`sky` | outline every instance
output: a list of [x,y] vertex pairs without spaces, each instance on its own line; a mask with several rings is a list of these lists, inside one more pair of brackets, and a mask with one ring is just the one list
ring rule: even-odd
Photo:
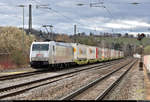
[[[77,33],[84,32],[88,34],[91,32],[98,34],[101,32],[120,33],[125,33],[134,34],[143,33],[150,34],[150,11],[149,13],[150,5],[150,1],[148,0],[0,0],[0,26],[13,26],[22,27],[23,25],[23,8],[17,6],[20,5],[25,5],[24,11],[25,10],[24,16],[25,18],[24,23],[25,21],[25,28],[28,28],[28,20],[29,12],[28,5],[32,3],[32,28],[43,31],[46,29],[41,26],[44,25],[53,25],[53,32],[59,33],[74,34],[74,25],[77,25]],[[141,3],[136,5],[132,4],[133,3]],[[85,4],[81,6],[76,5],[79,4]],[[89,5],[92,4],[92,7]],[[46,5],[47,6],[42,6],[42,5]],[[96,3],[95,5],[93,4]]]

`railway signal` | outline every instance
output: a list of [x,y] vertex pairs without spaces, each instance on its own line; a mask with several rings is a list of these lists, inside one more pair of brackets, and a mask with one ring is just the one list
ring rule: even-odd
[[138,36],[137,40],[141,41],[145,36],[145,34],[141,33],[143,34],[138,34]]
[[141,57],[139,65],[139,70],[141,70],[142,72],[143,68],[143,48],[141,40],[145,37],[145,34],[143,32],[142,34],[138,34],[138,36],[137,41],[138,39],[141,43]]

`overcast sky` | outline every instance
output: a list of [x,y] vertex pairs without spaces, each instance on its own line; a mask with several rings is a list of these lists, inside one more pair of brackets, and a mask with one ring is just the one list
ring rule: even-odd
[[[138,33],[142,32],[150,34],[150,11],[149,13],[150,5],[150,1],[148,0],[0,0],[0,26],[13,26],[22,27],[22,8],[17,7],[17,5],[23,4],[27,6],[26,8],[25,6],[25,28],[28,28],[28,5],[32,3],[32,12],[33,28],[39,30],[43,30],[42,25],[50,24],[54,26],[54,32],[62,33],[73,34],[73,27],[76,23],[77,27],[77,32],[85,32],[89,34],[89,32],[93,32],[98,34],[98,32],[115,32],[126,33],[124,32],[133,33]],[[36,5],[48,5],[49,9],[40,8],[36,8]],[[103,4],[92,5],[95,6],[99,6],[97,7],[90,7],[90,3],[100,3],[98,2],[103,2]],[[133,3],[136,2],[141,3],[137,5],[130,4]],[[86,5],[80,6],[76,5],[80,3],[84,4]],[[106,8],[103,7],[105,6]]]

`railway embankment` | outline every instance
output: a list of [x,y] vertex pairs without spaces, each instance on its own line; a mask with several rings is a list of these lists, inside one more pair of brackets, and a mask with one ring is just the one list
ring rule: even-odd
[[[145,69],[143,71],[139,70],[139,60],[133,59],[134,58],[129,59],[131,58],[125,60],[123,59],[110,62],[102,63],[95,65],[82,66],[81,68],[67,69],[61,71],[51,72],[45,72],[31,73],[28,75],[22,75],[23,77],[10,76],[15,78],[12,79],[14,80],[10,80],[10,78],[0,81],[1,82],[0,95],[0,99],[11,100],[52,100],[70,99],[73,100],[94,100],[103,97],[102,99],[105,100],[149,100],[150,98],[149,96],[150,84],[149,78],[147,73],[148,73],[146,67],[142,68]],[[49,77],[53,75],[53,74],[57,74],[56,76],[58,76],[59,75],[59,77]],[[66,98],[69,96],[71,98]],[[64,74],[63,73],[67,73],[69,74]],[[62,74],[61,77],[59,74]],[[103,94],[105,94],[104,98]],[[35,81],[38,80],[40,81]]]
[[[82,68],[73,69],[74,71],[75,72],[71,74],[71,73],[61,77],[66,77],[64,78],[59,77],[56,79],[52,79],[46,80],[43,82],[37,83],[27,84],[23,87],[17,87],[13,90],[8,89],[8,90],[4,92],[3,91],[1,96],[4,96],[5,93],[5,98],[7,94],[11,92],[14,93],[14,91],[23,90],[27,88],[28,89],[24,92],[20,94],[13,97],[6,98],[3,99],[7,99],[28,100],[40,100],[59,99],[64,96],[87,84],[92,81],[98,78],[98,77],[102,77],[106,74],[112,72],[112,71],[117,69],[121,66],[122,66],[126,65],[124,64],[131,61],[131,59],[129,59],[127,60],[114,61],[111,65],[111,63],[107,63],[107,65],[105,65],[101,63],[100,66],[96,66],[94,67],[86,66],[90,68],[89,69],[85,68],[87,70],[83,70],[78,72],[76,71]],[[33,80],[38,77],[40,78],[43,76],[44,78],[46,74],[41,74],[43,75],[39,75],[35,77],[35,75],[31,77],[30,75],[30,81],[31,79]],[[15,83],[16,85],[20,83],[18,80],[20,79],[20,78],[15,81],[13,81],[11,86],[15,85],[13,84]],[[69,71],[70,70],[64,70],[65,73]],[[23,79],[21,77],[22,81],[21,81],[23,84]],[[49,74],[52,75],[51,71]],[[8,81],[5,81],[5,85],[7,82]],[[26,81],[28,81],[27,78]],[[56,73],[58,73],[57,71]],[[10,81],[9,82],[10,84]]]

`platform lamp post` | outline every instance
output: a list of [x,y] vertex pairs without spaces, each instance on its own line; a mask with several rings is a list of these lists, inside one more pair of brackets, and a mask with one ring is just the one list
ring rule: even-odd
[[22,27],[23,25],[22,31],[23,35],[22,33],[22,50],[24,54],[24,9],[25,5],[19,5],[16,7],[21,7],[23,10],[23,18],[22,16],[23,20],[23,24]]

